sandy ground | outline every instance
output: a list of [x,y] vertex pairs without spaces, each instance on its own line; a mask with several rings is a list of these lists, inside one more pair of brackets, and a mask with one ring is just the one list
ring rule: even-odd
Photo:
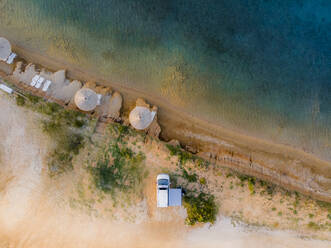
[[[158,115],[158,119],[162,128],[161,136],[166,140],[175,138],[181,141],[182,144],[192,146],[203,152],[200,155],[207,159],[211,158],[213,163],[218,163],[237,170],[284,186],[290,189],[295,190],[322,200],[331,202],[331,166],[330,161],[324,161],[311,154],[287,145],[277,144],[267,141],[255,138],[233,130],[229,130],[204,120],[199,119],[187,113],[179,107],[172,105],[164,99],[152,96],[147,92],[143,92],[136,89],[126,87],[115,82],[110,82],[102,78],[93,71],[82,71],[79,67],[75,67],[63,60],[59,61],[46,57],[38,51],[14,45],[13,43],[14,50],[22,57],[28,61],[39,63],[53,70],[59,70],[67,67],[68,77],[84,81],[96,81],[104,85],[110,86],[115,90],[120,92],[123,97],[123,112],[125,112],[133,106],[137,98],[141,97],[145,98],[148,102],[159,107]],[[236,161],[230,160],[224,162],[223,157],[223,153],[231,153],[240,158],[239,165]]]
[[[147,179],[145,192],[146,198],[145,203],[132,209],[141,217],[139,222],[120,220],[89,215],[77,209],[71,208],[66,200],[67,192],[71,192],[72,179],[70,174],[59,181],[51,181],[43,172],[44,160],[51,143],[41,132],[38,122],[38,115],[27,110],[17,107],[13,100],[0,93],[0,152],[0,247],[16,248],[64,247],[68,248],[73,247],[128,247],[137,248],[162,247],[183,248],[187,247],[198,248],[215,248],[266,247],[267,243],[269,248],[287,247],[291,248],[298,247],[302,248],[314,247],[318,248],[330,247],[331,243],[307,239],[302,239],[295,233],[287,231],[268,231],[263,228],[253,228],[242,225],[233,226],[230,219],[219,215],[219,220],[212,228],[208,225],[191,228],[184,226],[183,222],[185,215],[182,209],[155,209],[155,174],[159,172],[158,164],[165,162],[161,151],[157,154],[150,151],[147,155],[147,161],[153,170]],[[153,149],[160,150],[156,145]],[[167,164],[171,167],[171,161]],[[146,150],[151,148],[147,145]]]

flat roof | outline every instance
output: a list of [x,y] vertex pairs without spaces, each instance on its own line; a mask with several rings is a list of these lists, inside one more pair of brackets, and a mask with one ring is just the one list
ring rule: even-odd
[[182,189],[180,188],[170,188],[169,191],[169,206],[181,206],[182,204]]

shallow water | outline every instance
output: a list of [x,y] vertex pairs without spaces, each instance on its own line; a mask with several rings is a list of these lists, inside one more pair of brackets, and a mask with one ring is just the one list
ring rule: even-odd
[[49,56],[63,60],[86,69],[97,71],[105,79],[139,89],[164,98],[197,116],[241,132],[267,139],[279,143],[290,144],[315,154],[325,159],[331,160],[331,80],[331,2],[327,0],[270,1],[264,0],[200,0],[190,1],[138,0],[134,1],[120,0],[0,0],[0,35],[8,38],[22,46],[40,50]]

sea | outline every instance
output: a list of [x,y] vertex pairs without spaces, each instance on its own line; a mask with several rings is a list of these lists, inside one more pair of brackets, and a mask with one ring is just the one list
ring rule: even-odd
[[83,70],[93,70],[106,80],[144,91],[156,97],[161,98],[195,116],[240,133],[299,148],[331,162],[331,0],[325,0],[0,0],[0,35],[21,46],[37,50],[50,57],[79,67]]

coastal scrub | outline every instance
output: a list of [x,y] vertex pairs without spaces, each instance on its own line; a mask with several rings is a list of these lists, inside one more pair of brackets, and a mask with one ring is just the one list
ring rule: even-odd
[[55,143],[55,148],[50,152],[48,160],[48,172],[50,176],[58,175],[73,169],[72,160],[79,152],[82,147],[84,147],[85,141],[85,137],[87,133],[87,129],[90,119],[84,114],[77,111],[66,109],[54,102],[45,102],[42,98],[28,94],[26,94],[26,98],[19,96],[15,99],[18,106],[23,106],[31,109],[41,114],[42,114],[41,120],[41,127],[44,133],[46,133]]
[[186,208],[187,212],[187,217],[185,221],[185,223],[189,225],[193,225],[197,223],[207,223],[209,222],[213,224],[215,222],[217,213],[217,207],[214,200],[214,196],[207,194],[203,193],[199,193],[198,197],[193,195],[194,194],[189,194],[185,196],[184,197],[184,207]]
[[102,141],[100,145],[94,146],[97,151],[96,159],[88,160],[86,168],[90,175],[95,188],[106,194],[110,194],[115,201],[116,193],[130,193],[138,191],[142,188],[142,182],[147,174],[144,165],[145,155],[141,152],[135,152],[127,146],[127,139],[135,134],[129,128],[118,124],[110,124],[108,127],[108,131],[105,140]]

